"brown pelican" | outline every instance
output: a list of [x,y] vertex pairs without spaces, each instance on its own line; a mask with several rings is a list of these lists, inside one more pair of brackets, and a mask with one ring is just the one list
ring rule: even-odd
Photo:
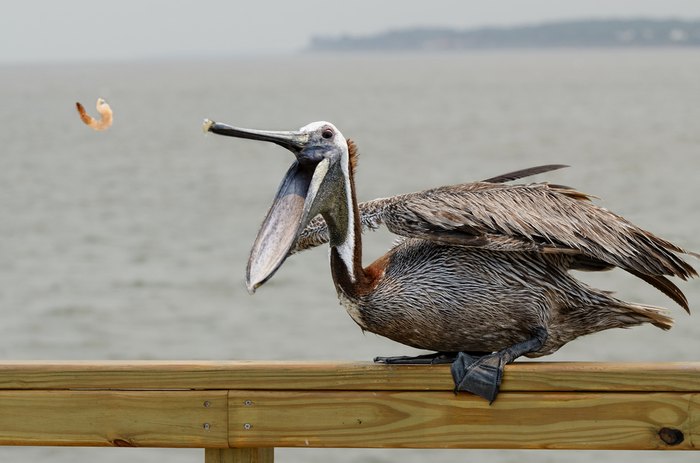
[[[356,199],[354,177],[357,154],[355,145],[328,122],[314,122],[296,131],[270,131],[242,129],[207,120],[204,130],[223,135],[272,142],[289,149],[296,158],[283,180],[254,243],[248,263],[246,281],[251,293],[270,278],[292,252],[329,240],[331,273],[341,303],[360,328],[417,348],[437,352],[428,356],[377,358],[378,361],[401,363],[450,362],[456,391],[470,391],[493,402],[498,391],[504,366],[522,355],[534,357],[550,354],[574,338],[607,329],[649,323],[666,330],[673,324],[665,309],[619,300],[607,292],[589,287],[568,274],[571,269],[598,271],[619,267],[651,284],[689,311],[684,293],[665,276],[696,277],[696,271],[676,254],[689,253],[591,202],[589,196],[568,187],[541,183],[524,185],[503,183],[507,178],[496,177],[496,181],[447,186],[364,203],[362,218]],[[367,267],[362,266],[361,221],[371,228],[382,224],[405,239]]]
[[76,102],[76,107],[82,121],[87,125],[97,131],[102,131],[107,129],[112,125],[113,115],[111,108],[104,99],[98,97],[96,104],[96,108],[101,117],[98,121],[89,115],[81,103]]

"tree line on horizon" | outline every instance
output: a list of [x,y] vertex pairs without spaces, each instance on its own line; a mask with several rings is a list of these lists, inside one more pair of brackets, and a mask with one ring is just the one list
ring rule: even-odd
[[486,27],[462,30],[449,28],[411,28],[387,31],[373,35],[363,36],[344,35],[332,37],[322,36],[313,37],[308,47],[309,51],[410,51],[455,50],[501,48],[593,47],[687,47],[700,46],[700,21],[635,19],[625,20],[587,20],[565,21],[509,27]]

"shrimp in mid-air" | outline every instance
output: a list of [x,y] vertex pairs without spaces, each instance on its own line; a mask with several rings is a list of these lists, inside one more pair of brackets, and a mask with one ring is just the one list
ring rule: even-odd
[[87,113],[85,109],[81,103],[76,102],[76,107],[79,113],[81,120],[87,125],[97,131],[104,131],[112,125],[113,116],[111,108],[103,98],[97,98],[96,108],[100,116],[99,120],[95,119]]

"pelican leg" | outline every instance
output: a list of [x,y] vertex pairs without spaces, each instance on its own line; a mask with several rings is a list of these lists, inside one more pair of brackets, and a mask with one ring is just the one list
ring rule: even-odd
[[539,350],[547,340],[547,331],[543,328],[538,328],[533,331],[533,337],[529,339],[497,352],[477,358],[465,352],[460,352],[451,366],[451,371],[455,385],[455,393],[462,391],[470,392],[484,398],[492,403],[497,396],[502,379],[504,366],[512,362],[517,358],[525,354]]
[[374,363],[397,364],[440,364],[453,363],[457,356],[458,352],[438,352],[434,353],[415,356],[405,356],[383,357],[374,357]]

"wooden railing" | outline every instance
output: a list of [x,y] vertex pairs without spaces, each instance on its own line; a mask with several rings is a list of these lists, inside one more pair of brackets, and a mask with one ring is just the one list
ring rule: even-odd
[[585,449],[696,449],[700,442],[700,363],[517,363],[507,367],[500,395],[492,405],[472,395],[452,393],[452,380],[447,366],[391,366],[368,363],[270,362],[8,362],[0,363],[0,445],[132,446],[205,448],[205,463],[272,462],[274,447],[285,447]]

